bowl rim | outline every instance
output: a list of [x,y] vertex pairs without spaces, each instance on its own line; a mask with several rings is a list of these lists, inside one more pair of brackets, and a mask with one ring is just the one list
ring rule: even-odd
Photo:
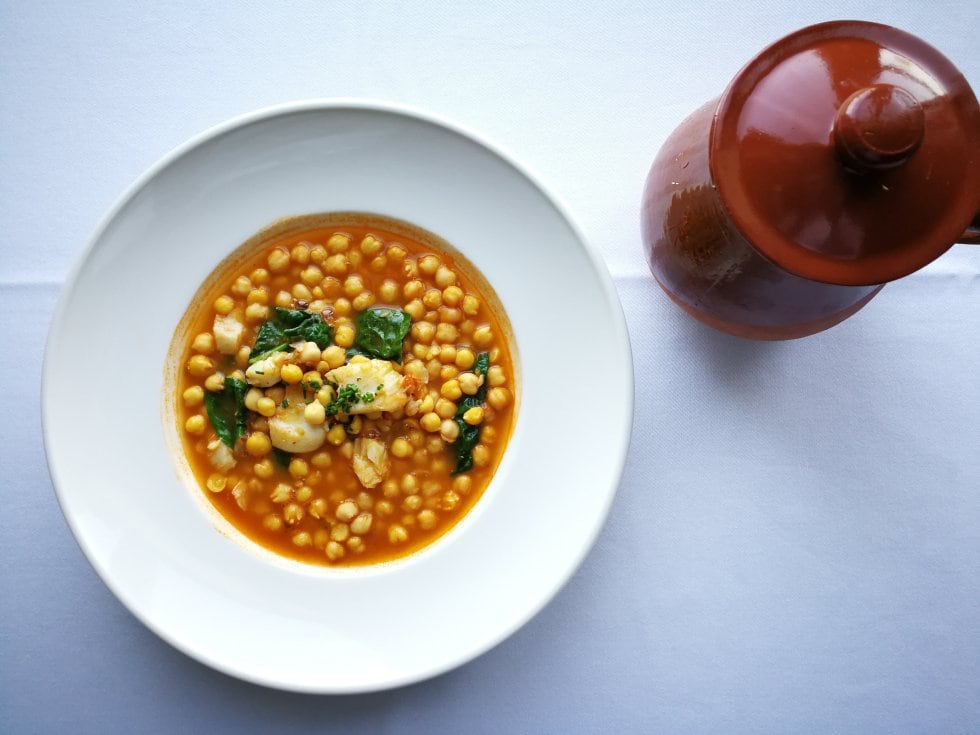
[[[42,436],[45,459],[56,500],[77,545],[102,582],[127,611],[161,639],[190,658],[237,679],[280,690],[314,694],[349,694],[388,690],[427,680],[470,662],[506,640],[544,609],[580,568],[605,524],[624,472],[631,442],[635,401],[635,370],[628,328],[622,304],[609,271],[597,248],[589,242],[565,204],[507,149],[465,125],[410,104],[366,97],[313,97],[274,104],[238,114],[197,133],[167,152],[132,181],[106,212],[68,270],[49,323],[42,360],[40,398]],[[241,670],[185,644],[127,600],[85,539],[79,520],[66,511],[64,483],[51,450],[51,427],[55,418],[47,387],[52,379],[53,351],[57,345],[57,335],[85,264],[116,218],[160,173],[203,145],[249,125],[292,115],[333,110],[384,113],[427,123],[459,136],[490,152],[527,180],[566,223],[588,259],[613,319],[610,327],[630,369],[623,375],[626,403],[611,475],[603,504],[587,535],[583,536],[565,571],[554,576],[546,593],[493,635],[484,636],[478,644],[441,663],[372,685],[364,684],[343,687],[303,686]]]

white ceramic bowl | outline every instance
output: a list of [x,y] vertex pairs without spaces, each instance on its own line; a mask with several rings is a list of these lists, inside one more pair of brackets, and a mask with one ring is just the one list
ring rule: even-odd
[[[426,114],[389,104],[339,100],[292,103],[239,117],[202,134],[176,150],[139,179],[109,213],[67,281],[50,329],[43,370],[43,424],[48,463],[62,509],[84,553],[111,590],[145,624],[174,646],[212,667],[250,681],[297,691],[336,693],[382,689],[421,680],[466,662],[506,638],[542,608],[578,567],[604,521],[623,469],[632,419],[632,366],[622,309],[603,264],[557,204],[522,168],[476,135]],[[400,562],[368,568],[335,570],[277,561],[219,532],[170,453],[175,427],[161,417],[164,363],[173,331],[198,286],[227,254],[256,232],[283,216],[331,211],[367,211],[402,219],[438,234],[460,249],[493,285],[510,318],[520,359],[521,401],[512,438],[492,483],[471,513],[438,543]]]

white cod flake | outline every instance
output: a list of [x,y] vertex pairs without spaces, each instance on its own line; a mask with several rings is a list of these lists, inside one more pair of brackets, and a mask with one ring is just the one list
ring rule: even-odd
[[391,362],[386,360],[371,359],[356,361],[330,371],[325,375],[326,379],[338,385],[338,392],[348,385],[355,386],[360,397],[367,393],[374,396],[373,400],[368,402],[358,401],[347,413],[352,414],[361,414],[376,411],[398,411],[404,408],[409,399],[403,384],[404,376],[395,370]]
[[355,440],[352,461],[354,471],[362,485],[366,488],[373,488],[381,482],[387,473],[390,465],[387,450],[387,446],[382,439],[361,437]]
[[285,396],[286,409],[279,405],[275,415],[269,418],[269,430],[271,442],[274,447],[292,453],[302,453],[314,451],[322,446],[326,437],[326,428],[322,425],[313,425],[305,419],[305,409],[306,403],[302,389],[296,385],[287,389]]
[[246,381],[253,386],[262,387],[270,387],[279,382],[281,368],[290,358],[292,354],[285,352],[275,352],[249,366],[246,371]]
[[216,470],[223,472],[228,472],[236,466],[236,462],[232,450],[219,439],[215,437],[207,446],[209,453],[209,461]]
[[216,315],[213,325],[213,331],[216,345],[219,352],[226,355],[234,355],[240,347],[244,326],[234,315]]

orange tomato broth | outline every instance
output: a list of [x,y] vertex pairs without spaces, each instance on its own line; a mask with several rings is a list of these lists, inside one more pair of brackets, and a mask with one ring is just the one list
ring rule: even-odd
[[[179,355],[173,400],[184,454],[201,491],[213,507],[245,537],[275,553],[301,562],[333,566],[362,566],[403,558],[433,543],[459,522],[478,502],[498,466],[512,432],[516,408],[516,374],[508,320],[495,294],[476,268],[435,235],[398,220],[370,215],[348,213],[288,218],[259,233],[223,261],[200,288],[175,333],[170,354]],[[413,300],[405,296],[405,284],[421,279],[427,291],[448,292],[435,286],[434,277],[417,271],[422,256],[433,254],[456,275],[455,286],[480,300],[476,315],[461,314],[454,346],[458,353],[468,347],[474,355],[490,352],[490,367],[499,381],[503,372],[503,394],[510,399],[497,409],[484,401],[485,416],[479,438],[487,459],[467,472],[452,476],[455,460],[441,434],[420,428],[420,415],[372,421],[362,416],[362,424],[380,430],[387,444],[390,467],[382,483],[371,489],[362,486],[352,468],[349,448],[354,436],[337,447],[326,441],[318,451],[293,456],[306,460],[308,474],[299,478],[268,456],[252,456],[245,448],[248,435],[264,424],[257,413],[249,412],[249,428],[235,446],[236,467],[222,474],[210,464],[208,444],[217,438],[203,405],[188,406],[182,397],[186,389],[204,385],[207,375],[195,376],[187,371],[196,334],[211,333],[218,296],[232,296],[238,315],[253,296],[235,296],[230,289],[239,276],[250,277],[252,290],[266,290],[270,317],[279,292],[301,282],[299,274],[323,254],[333,234],[348,235],[347,275],[324,275],[319,292],[332,308],[343,297],[346,276],[361,275],[365,289],[377,295],[386,279],[396,281],[398,297],[371,305],[403,308]],[[453,368],[464,373],[446,353],[432,358],[432,345],[415,338],[414,328],[403,342],[402,370],[424,352],[429,394],[440,390]],[[362,547],[351,546],[350,521],[346,537],[336,514],[342,503],[354,501],[360,514],[371,514],[370,530],[360,535]],[[297,263],[293,256],[286,271],[269,272],[268,258],[272,249],[291,251],[304,244],[311,253],[308,263]],[[273,502],[272,491],[283,483],[292,489],[291,501],[303,507],[302,517],[292,526],[283,519],[286,503]],[[247,358],[211,353],[215,369],[226,374],[247,368]],[[354,310],[342,317],[329,307],[322,312],[336,335],[338,325],[357,322]],[[368,235],[383,242],[384,261],[364,254],[360,245]],[[444,301],[441,308],[428,308],[422,320],[457,317]],[[392,446],[397,438],[407,439],[413,452],[405,457],[392,456]],[[186,422],[196,415],[204,415],[206,429],[200,434],[189,433]],[[246,322],[242,345],[251,345],[262,321]],[[474,345],[474,331],[490,327],[490,343]],[[225,477],[225,485],[218,493],[208,489],[208,480],[217,474]],[[337,550],[331,542],[344,547],[341,558],[329,558],[325,549]],[[310,537],[309,545],[297,545],[296,536],[305,531]],[[393,526],[404,528],[408,538],[396,541]],[[296,503],[304,486],[312,491],[306,502]],[[388,257],[396,245],[405,251],[405,258]],[[271,476],[258,476],[257,464],[267,473],[271,461]],[[268,281],[260,284],[262,269],[268,271]],[[278,514],[282,522],[278,526],[268,517]],[[293,297],[288,308],[302,308]],[[316,454],[329,454],[329,465]]]

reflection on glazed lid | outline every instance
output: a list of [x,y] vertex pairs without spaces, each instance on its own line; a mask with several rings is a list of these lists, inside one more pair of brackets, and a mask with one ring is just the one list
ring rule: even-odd
[[728,212],[743,234],[764,256],[789,271],[814,280],[851,285],[880,283],[908,275],[942,254],[966,228],[980,207],[980,106],[964,77],[944,56],[920,39],[885,25],[842,20],[809,27],[784,38],[763,51],[740,71],[723,95],[710,133],[710,173]]

